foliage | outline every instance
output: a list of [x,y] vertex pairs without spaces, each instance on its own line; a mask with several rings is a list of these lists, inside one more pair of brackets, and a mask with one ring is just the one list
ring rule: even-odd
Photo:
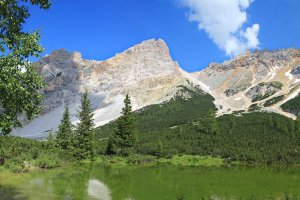
[[121,113],[122,115],[117,121],[117,128],[109,139],[109,141],[107,149],[107,154],[117,154],[129,156],[132,152],[132,149],[135,144],[137,140],[136,125],[135,117],[133,116],[132,111],[131,103],[129,95],[127,94],[124,100],[124,106]]
[[[140,135],[145,132],[156,130],[159,132],[162,132],[166,129],[180,125],[186,124],[197,120],[202,117],[206,115],[209,109],[216,109],[213,103],[214,98],[207,93],[203,93],[200,89],[196,88],[189,88],[185,86],[179,86],[177,95],[173,98],[161,104],[151,105],[134,112],[133,113],[136,120],[138,130]],[[97,151],[100,155],[105,153],[108,140],[107,140],[115,129],[116,129],[117,123],[116,121],[105,125],[96,129],[95,133],[97,144]],[[189,98],[184,98],[183,96],[189,96]],[[159,142],[156,139],[155,142]]]
[[72,155],[74,150],[74,136],[72,128],[72,124],[70,118],[69,111],[68,107],[65,107],[65,110],[63,114],[63,117],[59,126],[59,129],[56,135],[56,142],[58,147],[63,150],[67,153]]
[[260,110],[260,106],[259,106],[255,103],[253,104],[251,104],[248,110],[251,111],[256,111]]
[[37,167],[49,169],[52,168],[60,167],[62,162],[58,154],[52,153],[53,154],[46,153],[42,153],[35,161],[35,163]]
[[161,158],[159,161],[161,163],[168,163],[173,165],[190,166],[219,166],[224,165],[224,159],[218,157],[214,158],[209,156],[204,156],[186,155],[176,155],[168,159]]
[[[21,113],[25,113],[28,119],[31,120],[40,110],[40,105],[42,98],[38,91],[43,85],[43,78],[37,74],[36,69],[32,66],[28,60],[31,56],[37,57],[43,50],[39,43],[40,37],[39,30],[32,33],[27,33],[22,30],[26,19],[30,16],[28,8],[24,2],[28,2],[28,0],[22,0],[23,4],[20,4],[20,1],[12,0],[7,0],[5,1],[0,1],[0,102],[0,133],[4,134],[8,134],[13,127],[21,126],[17,116]],[[50,5],[49,0],[32,0],[29,2],[33,5],[37,5],[43,9],[48,9]]]
[[284,99],[285,96],[283,95],[279,95],[281,96],[277,96],[266,101],[264,104],[265,107],[268,107],[277,103]]
[[192,125],[196,125],[196,126],[199,132],[200,131],[206,133],[213,133],[213,134],[218,132],[218,125],[216,120],[216,116],[214,110],[210,109],[209,109],[207,113],[204,117],[199,119],[200,120]]
[[75,154],[78,159],[93,159],[95,155],[94,148],[94,134],[93,130],[94,128],[93,115],[93,111],[91,107],[91,103],[88,97],[88,93],[86,90],[85,92],[82,96],[81,101],[81,109],[78,113],[79,122],[77,125],[75,136]]
[[297,95],[296,97],[288,101],[281,105],[281,108],[286,111],[294,113],[300,113],[300,95]]
[[53,149],[55,147],[55,143],[52,131],[52,129],[49,134],[49,136],[47,142],[47,148],[49,149]]
[[[199,104],[197,108],[193,102],[211,100],[212,98],[204,94],[197,93],[189,99],[178,96],[171,100],[160,105],[153,105],[134,113],[138,124],[138,135],[139,139],[135,147],[136,153],[144,155],[153,155],[167,158],[171,158],[175,155],[182,154],[217,157],[224,159],[228,162],[235,161],[240,161],[250,163],[300,163],[300,157],[299,153],[300,149],[300,123],[275,113],[254,112],[250,113],[240,113],[239,116],[231,115],[225,115],[214,119],[214,113],[210,109],[209,104]],[[104,139],[112,134],[117,124],[117,120],[113,122],[97,129],[97,138],[102,140],[97,140],[97,153],[103,153],[108,141]],[[184,107],[189,111],[189,115],[185,114],[185,110],[174,110],[174,104],[177,108]],[[182,116],[182,121],[177,120],[177,116]],[[170,123],[176,121],[178,124]]]
[[51,136],[48,141],[37,141],[29,139],[11,136],[0,136],[0,160],[2,160],[0,167],[2,166],[11,170],[15,172],[22,172],[27,171],[31,168],[38,167],[51,168],[60,166],[60,165],[63,160],[62,154],[58,151],[58,149],[51,143]]

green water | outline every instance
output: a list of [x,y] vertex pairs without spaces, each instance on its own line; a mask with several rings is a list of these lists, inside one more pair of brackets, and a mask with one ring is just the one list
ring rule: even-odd
[[0,199],[31,199],[35,200],[60,199],[107,199],[120,200],[125,199],[140,200],[181,199],[197,200],[203,197],[206,199],[215,199],[219,198],[224,199],[270,199],[271,197],[275,199],[283,199],[285,194],[296,195],[300,195],[300,167],[187,167],[165,166],[143,167],[105,168],[102,166],[82,166],[69,169],[62,169],[31,173],[20,179],[19,183],[13,187],[6,185],[0,186]]

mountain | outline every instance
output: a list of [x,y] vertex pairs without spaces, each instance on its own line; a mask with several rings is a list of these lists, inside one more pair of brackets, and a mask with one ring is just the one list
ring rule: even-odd
[[[156,105],[163,106],[165,102],[172,102],[176,97],[180,96],[184,99],[172,104],[171,109],[180,110],[177,114],[170,110],[160,116],[167,117],[167,113],[172,113],[172,119],[181,124],[193,119],[180,108],[188,109],[193,117],[201,117],[210,108],[214,109],[213,102],[217,108],[218,115],[240,112],[249,112],[256,110],[275,112],[293,119],[300,113],[300,106],[298,102],[300,89],[300,51],[295,49],[286,49],[274,51],[256,51],[252,53],[248,52],[223,63],[213,63],[201,71],[193,73],[188,73],[181,69],[177,62],[172,60],[166,43],[160,39],[156,40],[152,39],[136,45],[113,57],[103,61],[87,60],[82,58],[81,54],[77,52],[70,53],[63,49],[55,51],[34,63],[39,73],[45,77],[46,87],[41,91],[45,97],[43,104],[44,110],[41,116],[31,122],[23,118],[22,121],[24,126],[13,131],[15,135],[32,138],[45,138],[51,129],[56,130],[59,123],[65,106],[69,105],[72,122],[76,123],[76,112],[79,108],[81,92],[88,90],[94,111],[94,117],[96,126],[104,125],[120,116],[125,94],[130,94],[133,104],[133,109],[141,112],[150,105]],[[172,126],[177,124],[168,121],[167,123]],[[183,103],[185,98],[190,100]],[[185,119],[179,121],[180,116]],[[155,112],[150,115],[155,117]],[[193,108],[197,110],[189,110]]]
[[215,103],[218,108],[218,114],[220,115],[242,110],[246,111],[250,111],[254,109],[258,109],[266,111],[275,112],[294,119],[299,113],[300,108],[299,104],[291,109],[284,108],[284,104],[297,96],[300,91],[300,51],[295,49],[281,49],[283,50],[269,51],[256,51],[253,53],[247,52],[244,54],[223,63],[213,63],[203,70],[192,74],[197,79],[202,81],[209,86],[210,94],[216,99]]
[[46,137],[51,129],[56,130],[59,123],[65,106],[69,105],[72,122],[76,124],[76,112],[79,107],[81,93],[85,90],[89,91],[94,111],[94,117],[96,126],[102,125],[118,117],[123,106],[123,100],[126,94],[130,94],[133,104],[133,109],[136,110],[149,105],[161,103],[170,99],[176,94],[179,86],[195,87],[191,83],[198,84],[198,81],[194,79],[191,75],[181,69],[177,62],[173,61],[169,53],[169,49],[163,40],[156,40],[152,39],[143,42],[107,60],[103,61],[86,60],[82,58],[81,54],[77,52],[70,53],[63,49],[55,51],[44,57],[34,64],[37,68],[38,72],[45,77],[46,86],[42,92],[45,97],[43,104],[45,109],[40,117],[30,122],[23,120],[24,127],[14,130],[13,134],[31,138],[42,138]]

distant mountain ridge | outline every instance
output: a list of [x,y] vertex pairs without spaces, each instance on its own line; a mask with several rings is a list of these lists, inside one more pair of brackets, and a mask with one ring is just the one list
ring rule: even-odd
[[39,73],[45,77],[46,86],[42,92],[45,97],[43,105],[45,108],[42,116],[29,123],[24,119],[24,127],[15,130],[13,134],[19,135],[32,138],[45,138],[51,129],[56,130],[61,118],[65,105],[69,105],[72,121],[76,124],[76,111],[79,106],[81,93],[85,90],[89,91],[94,111],[95,124],[98,126],[102,125],[118,117],[123,106],[123,100],[126,94],[130,94],[133,104],[133,109],[135,110],[148,105],[161,103],[170,99],[177,93],[177,87],[181,85],[190,86],[189,74],[180,69],[178,63],[172,60],[166,43],[162,39],[156,40],[152,39],[143,42],[128,49],[105,61],[98,61],[82,59],[81,54],[77,52],[70,53],[63,49],[55,51],[44,57],[34,64],[37,68]]
[[[76,112],[79,106],[81,92],[89,90],[93,107],[96,126],[101,126],[118,117],[123,106],[123,99],[126,94],[131,95],[134,111],[149,105],[165,102],[177,95],[179,86],[184,86],[192,89],[196,87],[204,92],[208,93],[215,98],[214,102],[218,110],[219,115],[241,110],[247,111],[255,105],[257,109],[265,110],[279,113],[288,117],[295,118],[295,112],[291,113],[281,109],[281,105],[297,96],[300,90],[300,50],[290,49],[274,51],[257,51],[253,53],[247,52],[242,55],[221,64],[213,63],[200,72],[190,73],[185,72],[171,57],[166,43],[162,40],[151,39],[134,46],[105,61],[84,60],[79,52],[70,53],[63,49],[55,51],[34,63],[39,73],[45,77],[46,87],[41,91],[45,96],[43,104],[45,108],[41,116],[31,122],[23,119],[24,127],[14,130],[12,134],[33,138],[45,138],[51,129],[56,130],[61,118],[65,104],[69,106],[73,123],[77,123]],[[279,97],[274,105],[269,101],[275,97]],[[271,106],[264,106],[268,100]]]
[[300,91],[300,51],[292,48],[273,51],[256,51],[253,53],[247,52],[244,54],[220,64],[215,63],[211,64],[206,68],[199,72],[193,73],[194,77],[203,82],[210,87],[211,93],[216,99],[216,104],[219,109],[218,114],[230,113],[234,111],[243,110],[248,111],[250,107],[254,105],[264,110],[278,113],[295,119],[295,113],[291,114],[281,109],[281,105],[298,95]]

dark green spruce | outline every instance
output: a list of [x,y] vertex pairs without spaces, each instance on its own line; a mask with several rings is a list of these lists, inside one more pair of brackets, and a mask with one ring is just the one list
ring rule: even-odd
[[137,133],[136,122],[135,118],[132,113],[132,109],[131,102],[129,95],[127,94],[124,100],[124,107],[121,112],[122,116],[118,118],[117,123],[117,127],[113,134],[109,139],[108,145],[107,148],[107,154],[119,154],[125,156],[132,154],[134,145],[136,144],[137,138]]
[[78,116],[79,122],[76,129],[75,134],[75,156],[79,159],[93,159],[95,155],[94,146],[94,128],[93,115],[93,111],[91,107],[91,103],[88,97],[88,93],[86,90],[85,92],[82,96],[81,101],[81,105],[79,113],[78,111]]
[[63,115],[63,117],[59,126],[59,129],[56,135],[56,140],[58,148],[59,148],[65,151],[69,154],[73,154],[72,153],[74,149],[74,140],[73,127],[70,118],[69,110],[67,106],[66,105]]

